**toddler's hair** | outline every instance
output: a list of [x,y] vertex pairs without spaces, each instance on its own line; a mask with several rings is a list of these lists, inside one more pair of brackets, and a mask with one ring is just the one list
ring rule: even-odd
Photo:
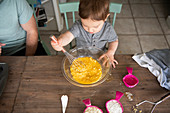
[[93,20],[105,20],[106,18],[109,13],[109,0],[80,0],[79,11],[79,16],[83,19],[87,19],[89,18]]

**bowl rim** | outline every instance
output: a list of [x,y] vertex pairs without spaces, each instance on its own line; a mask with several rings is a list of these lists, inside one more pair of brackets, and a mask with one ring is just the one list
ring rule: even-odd
[[[105,76],[96,82],[91,84],[82,84],[75,81],[68,77],[65,72],[64,67],[64,63],[67,58],[66,56],[65,56],[62,61],[61,68],[62,68],[62,72],[67,81],[68,81],[72,84],[79,87],[93,87],[98,85],[104,82],[109,76],[111,72],[111,63],[109,68],[108,71]],[[89,46],[91,47],[75,47],[75,48],[70,50],[69,53],[75,51],[76,49],[91,48],[95,48],[103,52],[104,54],[104,51],[99,48],[93,47]]]

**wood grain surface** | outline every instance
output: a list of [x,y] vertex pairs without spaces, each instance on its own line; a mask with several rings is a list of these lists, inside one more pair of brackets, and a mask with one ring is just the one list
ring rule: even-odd
[[[0,98],[0,113],[62,113],[61,104],[60,97],[65,94],[69,96],[69,100],[67,108],[66,113],[82,113],[86,107],[82,101],[90,97],[92,105],[97,106],[102,109],[104,113],[106,113],[105,103],[110,99],[114,99],[117,91],[121,91],[125,95],[119,100],[122,104],[124,109],[124,113],[132,113],[132,106],[144,100],[148,100],[154,102],[158,101],[160,98],[170,92],[164,88],[160,87],[160,86],[155,76],[150,73],[148,69],[140,67],[132,58],[132,55],[116,55],[116,59],[117,59],[119,63],[116,68],[111,70],[111,74],[107,80],[103,83],[99,85],[94,87],[84,88],[73,85],[67,81],[64,77],[62,73],[61,68],[62,61],[64,56],[34,56],[24,57],[26,56],[18,57],[10,56],[6,57],[2,56],[0,58],[0,62],[6,62],[9,67],[9,75],[5,90]],[[139,79],[139,83],[136,87],[132,88],[127,88],[123,83],[122,79],[127,73],[126,67],[133,67],[133,74]],[[170,113],[170,98],[160,104],[155,108],[154,113]],[[144,113],[149,113],[152,107],[151,104],[146,103],[140,106]],[[133,94],[133,101],[130,101],[124,93],[129,92]]]

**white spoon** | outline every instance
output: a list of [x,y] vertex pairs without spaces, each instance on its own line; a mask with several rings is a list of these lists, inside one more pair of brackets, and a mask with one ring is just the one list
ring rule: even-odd
[[62,112],[65,113],[68,101],[68,96],[66,95],[62,95],[61,99],[62,107]]

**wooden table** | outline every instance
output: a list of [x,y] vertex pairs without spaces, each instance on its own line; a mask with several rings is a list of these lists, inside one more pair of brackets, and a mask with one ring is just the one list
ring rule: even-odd
[[[124,113],[132,113],[131,111],[132,106],[142,101],[143,100],[147,100],[155,102],[159,100],[161,97],[170,92],[160,86],[155,77],[145,68],[140,67],[131,57],[131,55],[117,55],[116,58],[119,62],[119,64],[116,68],[111,71],[112,75],[105,82],[100,85],[94,87],[84,88],[78,87],[71,84],[65,79],[62,73],[61,68],[61,63],[64,56],[33,56],[27,57],[23,56],[19,57],[9,56],[8,57],[2,56],[0,58],[0,62],[6,62],[9,66],[9,75],[5,90],[0,98],[0,113],[61,113],[61,103],[60,98],[63,94],[67,94],[69,97],[69,101],[66,113],[82,113],[86,107],[82,101],[83,100],[89,98],[91,99],[92,105],[96,105],[100,108],[106,113],[105,105],[106,101],[110,100],[115,98],[116,91],[120,91],[124,93],[129,92],[133,94],[133,101],[129,101],[126,95],[123,96],[120,101],[122,104],[124,109]],[[136,87],[131,89],[126,87],[123,83],[122,79],[127,73],[126,67],[131,67],[134,69],[133,74],[139,79],[139,83]],[[153,113],[170,113],[170,99],[168,99],[157,106]],[[149,113],[152,107],[151,104],[146,103],[140,106],[145,113]]]

